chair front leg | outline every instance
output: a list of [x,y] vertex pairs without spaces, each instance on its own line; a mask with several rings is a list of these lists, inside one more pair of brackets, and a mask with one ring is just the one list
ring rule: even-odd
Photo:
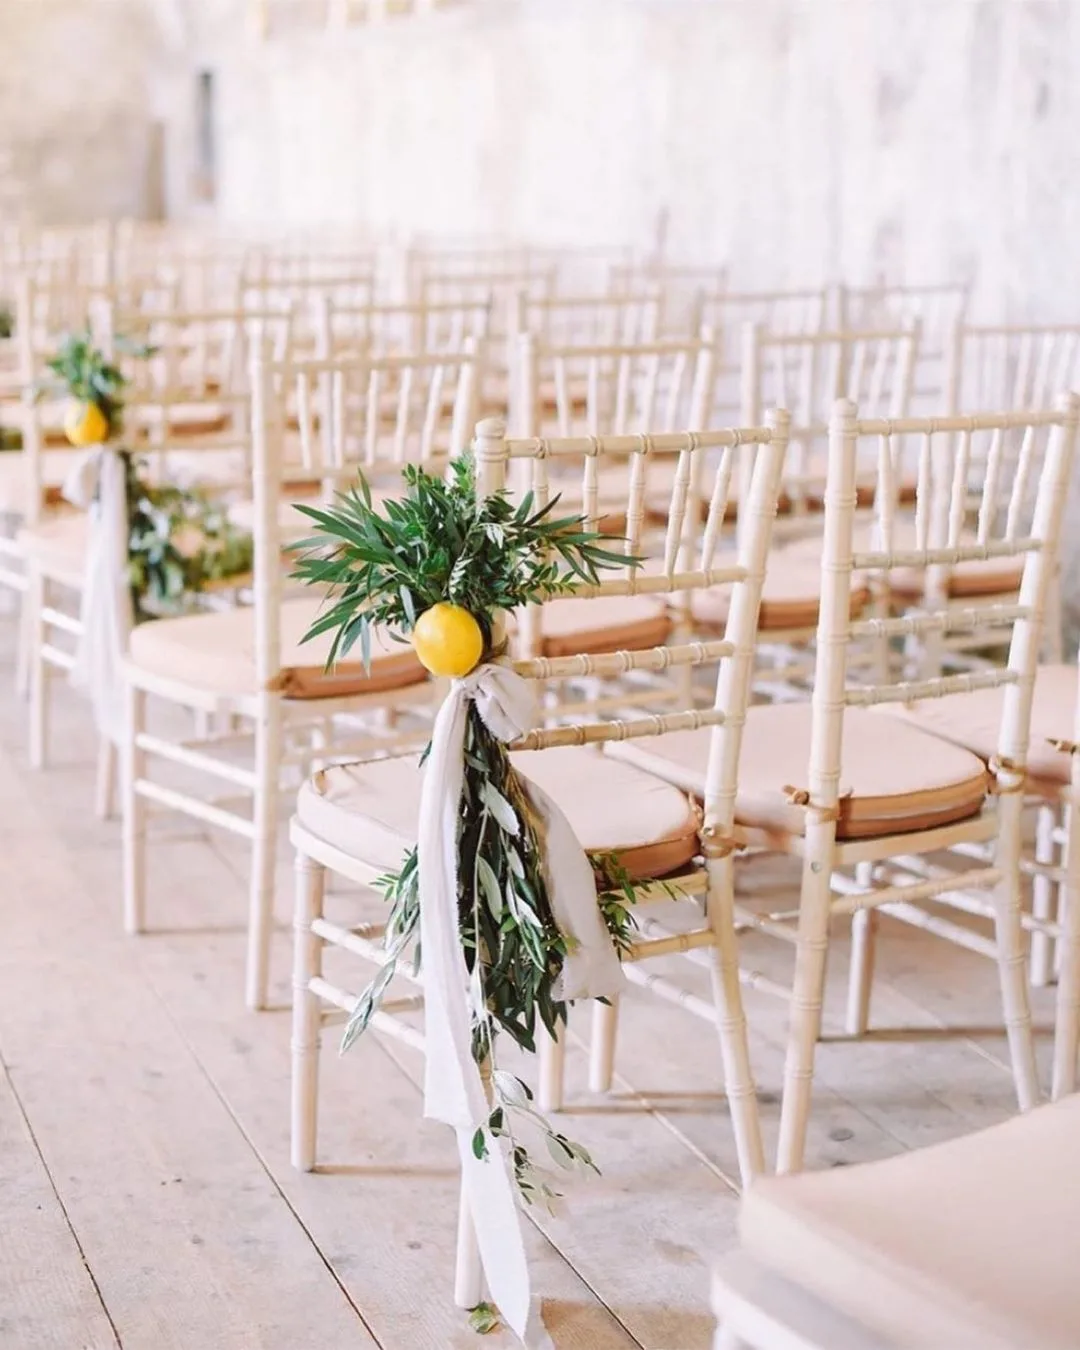
[[999,797],[998,818],[997,865],[1002,875],[995,891],[995,934],[1003,1013],[1019,1108],[1024,1111],[1037,1104],[1040,1097],[1027,978],[1027,957],[1022,924],[1020,868],[1022,794],[1018,791],[1006,791]]
[[538,1105],[543,1112],[557,1112],[563,1108],[564,1089],[566,1025],[562,1024],[557,1037],[552,1037],[544,1028],[540,1027],[538,1039]]
[[325,868],[299,851],[295,861],[295,890],[293,972],[291,1122],[291,1162],[297,1170],[312,1171],[316,1161],[318,1073],[321,1044],[321,1001],[310,988],[311,980],[322,974],[322,940],[312,932],[312,922],[323,915]]
[[613,1077],[619,1014],[619,999],[613,996],[606,1003],[597,1000],[593,1003],[589,1069],[589,1089],[595,1093],[605,1093],[611,1090]]
[[711,950],[711,981],[724,1076],[724,1086],[730,1110],[742,1182],[746,1186],[766,1169],[756,1086],[750,1059],[747,1025],[741,991],[734,911],[734,860],[729,852],[719,857],[708,858],[706,865],[708,876],[707,913],[714,940]]
[[267,1006],[270,957],[274,912],[278,823],[279,781],[281,766],[282,717],[281,702],[277,696],[267,693],[262,696],[255,725],[255,765],[256,781],[253,816],[254,832],[249,899],[246,974],[246,999],[248,1007],[259,1011]]
[[1074,786],[1065,807],[1065,840],[1063,862],[1065,870],[1065,883],[1062,896],[1064,933],[1059,945],[1061,958],[1056,1007],[1052,1086],[1052,1095],[1055,1100],[1076,1090],[1077,1056],[1080,1049],[1080,807]]
[[[808,823],[798,925],[794,978],[789,1016],[789,1030],[783,1084],[777,1164],[778,1173],[797,1172],[803,1168],[810,1108],[816,1045],[820,1035],[827,960],[831,889],[832,826]],[[827,832],[827,845],[813,839],[813,834]]]

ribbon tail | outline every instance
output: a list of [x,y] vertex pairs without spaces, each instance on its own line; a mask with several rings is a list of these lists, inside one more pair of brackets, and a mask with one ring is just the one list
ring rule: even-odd
[[534,783],[525,778],[524,786],[543,829],[545,867],[549,898],[556,924],[568,944],[560,977],[553,992],[560,1000],[617,996],[626,988],[626,976],[599,909],[593,869],[569,821],[556,803]]
[[468,974],[459,938],[457,894],[457,830],[464,776],[463,757],[468,688],[457,682],[437,713],[421,790],[418,856],[421,947],[423,954],[425,1005],[425,1115],[452,1125],[456,1131],[466,1196],[488,1289],[503,1318],[530,1350],[549,1350],[551,1343],[534,1308],[523,1236],[509,1160],[501,1140],[487,1138],[487,1157],[477,1158],[473,1149],[474,1136],[485,1125],[491,1108],[472,1051],[472,1020]]
[[117,744],[122,738],[124,719],[122,667],[134,621],[128,574],[128,526],[125,465],[119,453],[106,447],[98,447],[75,465],[63,488],[65,498],[89,510],[88,550],[80,606],[80,635],[71,676],[72,686],[89,694],[99,732]]

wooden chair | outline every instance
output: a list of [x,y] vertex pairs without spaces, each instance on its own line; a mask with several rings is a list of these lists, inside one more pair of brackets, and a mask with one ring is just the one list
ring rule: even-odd
[[[1022,797],[1038,643],[1061,526],[1064,486],[1072,466],[1079,402],[1071,395],[1056,412],[943,418],[858,421],[851,402],[838,403],[831,425],[820,611],[812,703],[761,706],[750,709],[735,820],[747,844],[803,858],[778,1163],[782,1172],[801,1168],[822,1005],[830,916],[854,916],[853,964],[862,970],[871,960],[873,913],[880,907],[933,931],[939,920],[923,912],[924,903],[956,895],[993,924],[992,953],[999,967],[1005,1021],[1019,1105],[1028,1109],[1039,1097],[1023,963],[1020,872]],[[968,560],[1021,558],[1024,572],[1017,605],[950,608],[944,599],[917,615],[863,620],[852,616],[852,593],[860,575],[901,566],[935,568]],[[855,640],[954,630],[1011,632],[1008,664],[1001,669],[908,682],[883,672],[873,685],[854,684],[849,677],[849,654]],[[920,528],[914,547],[897,550],[886,537],[874,552],[852,548],[859,438],[878,441],[884,474],[891,472],[890,437],[915,434],[923,439],[925,451],[916,507]],[[992,763],[873,710],[879,705],[904,706],[965,690],[1004,686],[1003,713]],[[966,491],[965,457],[974,435],[1026,430],[1022,466],[1010,483],[988,479],[984,493],[986,530],[969,543],[962,537]],[[708,749],[700,737],[686,734],[608,750],[700,795]],[[955,845],[992,844],[990,863],[980,855],[958,868],[937,868],[926,856]],[[943,535],[930,531],[931,478],[946,485],[947,529]],[[791,915],[744,914],[747,924],[782,938]],[[866,1000],[849,1011],[849,1023],[865,1026]]]
[[[252,471],[246,363],[255,328],[282,353],[288,346],[288,316],[229,312],[147,317],[119,316],[107,305],[95,309],[96,337],[104,351],[113,350],[117,330],[157,345],[157,354],[150,362],[115,351],[115,360],[128,377],[122,444],[147,461],[151,476],[158,481],[220,487],[243,480]],[[42,769],[48,761],[52,674],[72,669],[71,639],[77,641],[83,631],[79,612],[89,537],[87,514],[73,509],[44,510],[44,504],[59,493],[58,473],[68,471],[86,451],[45,449],[67,400],[29,404],[24,422],[24,469],[29,510],[14,542],[28,574],[23,613],[30,704],[28,722],[31,765]],[[110,813],[112,753],[107,742],[102,749],[98,814]],[[41,375],[43,352],[28,349],[25,360]]]
[[1080,1342],[1074,1272],[1080,1251],[1074,1215],[1074,1182],[1080,1182],[1075,1142],[1080,1124],[1080,1099],[1073,1097],[974,1134],[885,1160],[824,1172],[759,1180],[743,1197],[739,1224],[741,1249],[718,1264],[713,1285],[713,1307],[720,1321],[715,1350],[1007,1350],[1069,1350]]
[[[680,469],[672,495],[672,534],[662,573],[647,575],[632,564],[577,592],[581,602],[599,605],[617,595],[664,594],[727,579],[736,593],[725,638],[709,643],[658,645],[650,650],[534,658],[510,663],[522,677],[539,681],[590,673],[611,676],[720,662],[714,705],[621,721],[597,721],[587,714],[529,733],[513,746],[518,767],[558,802],[587,851],[614,853],[633,880],[640,902],[670,903],[667,877],[690,902],[701,904],[693,929],[674,939],[633,941],[627,961],[689,948],[708,950],[712,960],[714,1002],[689,1001],[717,1027],[741,1171],[747,1179],[761,1171],[763,1157],[731,922],[732,866],[729,833],[753,650],[756,614],[786,437],[785,416],[777,412],[767,428],[656,435],[656,446],[679,455]],[[355,1007],[362,973],[345,985],[328,977],[323,954],[350,954],[378,972],[387,961],[379,927],[332,921],[324,912],[324,885],[328,871],[365,888],[400,863],[416,836],[419,779],[414,758],[373,759],[328,769],[301,788],[291,831],[298,862],[294,955],[292,1153],[294,1166],[309,1171],[315,1164],[319,1044],[322,1027]],[[631,454],[637,441],[628,437],[507,440],[501,421],[482,421],[473,448],[481,491],[488,494],[505,487],[512,465],[524,463],[542,488],[550,465],[577,466],[589,501],[596,453]],[[603,744],[646,738],[680,727],[704,727],[712,745],[703,813],[698,815],[681,792],[646,772],[619,766],[599,753]],[[748,443],[759,447],[749,511],[755,523],[734,566],[717,568],[715,548],[736,445]],[[677,551],[693,456],[713,452],[721,457],[720,488],[696,558],[683,569]],[[423,977],[410,975],[400,963],[407,993],[372,1019],[374,1029],[423,1047],[422,1033],[399,1013],[415,1008]],[[455,1296],[461,1306],[472,1306],[483,1295],[466,1225],[461,1234]],[[561,1047],[542,1038],[542,1101],[557,1097],[561,1074]],[[635,474],[625,512],[632,518],[642,510],[643,480]]]
[[[323,671],[330,639],[304,644],[300,640],[319,612],[319,597],[285,594],[282,549],[296,538],[297,514],[284,507],[282,489],[290,412],[299,409],[298,442],[311,455],[310,472],[328,489],[353,482],[359,467],[376,482],[385,475],[398,479],[404,461],[440,466],[464,445],[474,408],[470,357],[372,358],[369,362],[272,360],[268,349],[255,352],[252,372],[255,566],[253,607],[228,614],[200,614],[158,620],[135,628],[125,666],[130,715],[121,752],[124,837],[124,915],[128,932],[145,930],[147,803],[185,814],[248,839],[252,844],[246,995],[249,1007],[262,1008],[267,1000],[281,774],[344,753],[393,744],[396,718],[403,709],[420,719],[402,733],[416,740],[431,704],[431,685],[411,651],[376,645],[370,678],[356,660],[328,675]],[[147,703],[151,699],[208,714],[218,725],[239,718],[242,731],[187,744],[147,728]],[[161,780],[161,768],[178,765],[237,792],[248,812]],[[390,373],[419,400],[397,398],[401,418],[387,423],[381,416],[380,382]],[[451,369],[459,379],[457,404],[448,415],[440,393]],[[319,388],[328,389],[332,415],[318,422]],[[247,762],[236,762],[246,743],[251,744]]]

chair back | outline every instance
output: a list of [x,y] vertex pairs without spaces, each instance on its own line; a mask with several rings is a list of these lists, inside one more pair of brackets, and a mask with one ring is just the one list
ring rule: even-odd
[[[587,520],[595,522],[597,459],[601,456],[634,459],[623,510],[630,525],[624,566],[602,573],[599,584],[576,583],[570,593],[575,600],[595,602],[599,616],[615,597],[673,596],[716,585],[731,586],[731,607],[723,640],[699,642],[660,642],[646,649],[598,653],[584,649],[559,656],[537,656],[512,663],[516,672],[539,682],[586,677],[622,679],[635,674],[714,665],[718,667],[712,707],[702,708],[691,698],[674,711],[640,717],[597,719],[590,704],[581,706],[576,717],[561,709],[557,725],[530,732],[513,748],[528,749],[591,745],[702,727],[713,727],[705,799],[705,835],[731,835],[741,731],[749,699],[761,595],[786,446],[786,414],[779,411],[769,415],[768,426],[678,433],[658,432],[644,439],[656,450],[677,457],[678,467],[670,493],[666,545],[660,566],[644,568],[635,554],[638,526],[644,515],[643,439],[632,435],[507,439],[503,422],[492,418],[479,425],[474,445],[479,490],[486,496],[524,478],[539,505],[548,502],[554,476],[560,481],[579,475]],[[736,558],[720,556],[719,547],[736,453],[739,446],[754,450],[751,489],[745,508],[748,524]],[[683,550],[684,524],[691,482],[699,477],[692,462],[701,455],[716,465],[707,517],[692,555]]]
[[970,408],[991,407],[1018,410],[1049,407],[1057,390],[1076,387],[1080,374],[1080,324],[1029,326],[968,324],[962,317],[954,323],[949,334],[946,385],[947,411],[960,412]]
[[531,297],[523,290],[514,297],[510,320],[511,335],[530,333],[546,346],[576,347],[607,345],[627,345],[655,341],[660,328],[662,315],[662,297],[656,289],[610,295],[587,295]]
[[[850,400],[837,402],[830,424],[821,599],[813,699],[814,726],[808,790],[815,817],[827,821],[838,805],[844,713],[847,708],[930,699],[965,690],[1005,687],[996,769],[1005,791],[1013,791],[1026,763],[1034,677],[1048,596],[1056,564],[1066,490],[1073,463],[1080,399],[1067,394],[1052,411],[900,419],[860,418]],[[961,634],[990,646],[1008,641],[1008,661],[999,668],[913,679],[893,665],[878,670],[877,684],[856,683],[850,678],[849,655],[859,639],[896,642]],[[852,590],[863,579],[897,571],[915,569],[927,577],[922,600],[913,612],[894,618],[853,618]],[[1020,568],[1017,602],[955,603],[950,598],[949,576],[955,567],[991,562]],[[916,438],[920,447],[913,536],[897,537],[892,511],[895,458],[891,441],[900,436]],[[868,542],[855,536],[856,472],[864,442],[877,456],[879,518]],[[986,468],[973,512],[970,473],[980,439],[989,443],[981,458]]]
[[579,345],[546,344],[530,332],[518,337],[516,367],[511,385],[511,425],[517,435],[536,435],[551,431],[562,437],[578,434],[667,432],[707,424],[716,356],[710,334],[695,339],[658,339],[643,343]]

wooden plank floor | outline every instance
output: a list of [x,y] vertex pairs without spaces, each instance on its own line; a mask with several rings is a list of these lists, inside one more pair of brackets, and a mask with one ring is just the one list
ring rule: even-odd
[[[324,1053],[319,1171],[302,1177],[288,1167],[288,868],[283,866],[274,959],[276,1010],[255,1016],[242,1006],[245,849],[187,820],[153,835],[149,936],[129,940],[120,932],[118,830],[92,819],[93,742],[86,707],[64,689],[56,701],[56,766],[37,775],[25,767],[24,712],[11,691],[11,627],[0,630],[0,899],[0,1350],[451,1350],[512,1345],[504,1331],[478,1341],[450,1301],[457,1181],[450,1134],[421,1118],[418,1057],[368,1037],[345,1057]],[[708,1350],[712,1330],[707,1301],[709,1263],[734,1240],[737,1164],[718,1082],[718,1049],[708,1026],[635,990],[624,1004],[617,1092],[600,1100],[584,1087],[588,1016],[577,1016],[568,1058],[569,1104],[564,1128],[592,1151],[604,1175],[569,1183],[566,1214],[527,1226],[534,1276],[558,1350]],[[810,1154],[815,1166],[843,1165],[954,1136],[1009,1114],[1012,1101],[1002,1039],[995,1034],[995,972],[977,958],[910,931],[885,926],[874,1008],[883,1035],[860,1043],[823,1044]],[[751,992],[748,1006],[769,1141],[775,1142],[784,1027],[782,1007]],[[790,955],[775,943],[747,942],[747,964],[781,978]],[[742,873],[748,893],[787,885],[787,874],[755,864]],[[832,966],[834,1018],[846,965],[841,937]],[[690,988],[703,988],[700,968],[671,965]],[[970,1028],[958,1039],[941,1034],[945,1022]],[[889,1037],[899,1026],[918,1029],[915,1041]],[[353,896],[332,899],[352,912]]]

